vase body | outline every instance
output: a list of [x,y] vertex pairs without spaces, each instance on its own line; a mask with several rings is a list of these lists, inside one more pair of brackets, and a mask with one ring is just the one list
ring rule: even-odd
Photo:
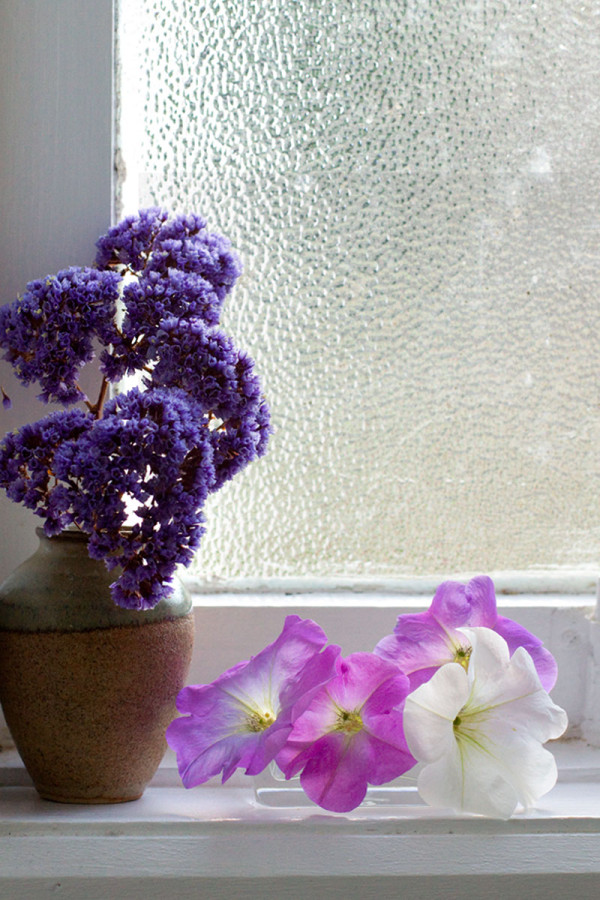
[[166,749],[164,731],[176,713],[175,700],[184,683],[191,658],[194,630],[190,599],[178,584],[172,597],[148,611],[125,610],[114,605],[109,588],[116,574],[108,572],[103,562],[91,559],[87,552],[87,536],[71,531],[49,539],[39,530],[40,545],[37,551],[5,581],[0,590],[0,700],[15,744],[39,794],[45,799],[75,803],[112,803],[137,799],[153,776]]

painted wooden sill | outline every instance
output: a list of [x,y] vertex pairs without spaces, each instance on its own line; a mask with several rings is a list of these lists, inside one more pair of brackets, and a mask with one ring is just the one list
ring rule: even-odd
[[151,786],[138,802],[111,806],[68,806],[39,800],[14,753],[0,754],[0,895],[4,900],[48,896],[53,884],[59,897],[95,897],[93,890],[103,884],[128,884],[117,897],[159,897],[157,885],[182,885],[175,897],[188,897],[186,885],[212,884],[212,893],[188,896],[247,896],[232,889],[265,881],[260,896],[272,896],[267,887],[283,879],[291,886],[298,883],[298,891],[285,896],[301,896],[302,879],[316,879],[325,898],[330,880],[354,878],[357,889],[364,879],[393,879],[397,890],[403,878],[410,898],[414,878],[421,887],[414,897],[438,896],[423,891],[440,879],[465,879],[460,897],[470,897],[473,877],[527,879],[537,873],[542,885],[547,876],[578,878],[583,891],[600,882],[600,751],[576,741],[554,744],[560,772],[558,785],[540,803],[539,808],[505,822],[458,816],[421,805],[362,807],[348,815],[329,814],[313,806],[273,809],[257,802],[252,781],[242,776],[226,787],[213,783],[187,792],[179,784],[172,757],[168,754]]

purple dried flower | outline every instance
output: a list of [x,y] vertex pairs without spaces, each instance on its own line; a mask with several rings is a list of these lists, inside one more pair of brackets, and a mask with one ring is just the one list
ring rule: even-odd
[[265,453],[269,436],[272,432],[269,408],[264,400],[258,408],[246,413],[242,419],[230,419],[219,428],[212,430],[210,434],[214,449],[214,461],[216,478],[212,491],[216,491],[249,463]]
[[156,341],[156,353],[158,360],[151,377],[151,384],[155,386],[179,387],[189,393],[204,410],[223,420],[243,417],[245,413],[257,409],[261,402],[261,391],[259,382],[253,370],[253,361],[244,353],[236,348],[230,338],[216,328],[209,328],[200,319],[184,320],[172,318],[162,322]]
[[[22,382],[40,381],[43,400],[69,404],[84,400],[87,411],[56,413],[7,437],[0,445],[0,484],[12,499],[25,504],[45,520],[46,534],[54,535],[72,522],[90,535],[89,554],[120,570],[112,587],[115,602],[130,608],[149,608],[169,593],[175,566],[189,563],[204,531],[202,508],[207,496],[251,460],[264,452],[270,431],[268,407],[262,397],[251,359],[217,329],[223,300],[242,268],[227,238],[207,232],[205,219],[195,214],[170,218],[166,211],[154,208],[140,211],[109,230],[97,243],[97,268],[71,268],[29,284],[24,296],[0,311],[0,346]],[[102,380],[96,402],[89,402],[78,385],[79,368],[94,356],[94,344],[100,344]],[[145,372],[145,392],[136,388],[105,403],[110,382],[139,371]],[[2,389],[3,406],[11,403]],[[134,525],[124,527],[133,514]]]
[[112,341],[112,349],[103,351],[102,360],[103,370],[110,380],[115,380],[125,374],[141,369],[159,353],[158,332],[163,321],[175,317],[179,320],[197,318],[209,325],[218,324],[222,304],[211,284],[199,275],[171,269],[166,276],[154,271],[145,273],[138,281],[129,282],[123,292],[124,317],[118,337]]
[[137,271],[143,269],[148,256],[151,251],[153,243],[163,224],[168,218],[168,214],[165,210],[156,208],[149,208],[127,217],[98,239],[95,245],[98,249],[96,257],[96,265],[102,269],[112,266],[122,266]]
[[269,409],[261,394],[260,384],[254,370],[254,364],[249,356],[236,348],[230,338],[215,328],[209,328],[202,321],[169,319],[163,322],[157,340],[159,359],[148,382],[155,386],[179,387],[191,396],[203,412],[208,415],[207,424],[211,423],[210,438],[213,445],[216,477],[213,490],[217,490],[251,461],[264,454],[271,431]]
[[231,289],[241,272],[241,263],[229,240],[223,236],[206,231],[206,219],[196,214],[178,215],[169,220],[167,211],[156,208],[151,208],[140,211],[109,230],[97,243],[96,263],[101,269],[112,266],[137,273],[154,271],[164,278],[173,270],[199,275],[211,284],[220,302]]
[[[196,273],[211,283],[218,297],[221,302],[230,291],[242,270],[240,260],[231,247],[229,240],[220,235],[209,233],[204,231],[186,236],[175,237],[167,236],[167,228],[159,234],[148,268],[163,274],[174,268],[189,273]],[[177,234],[177,229],[172,227],[169,232]]]
[[80,410],[66,410],[53,413],[35,423],[25,425],[17,431],[7,434],[0,444],[0,486],[5,489],[9,498],[24,505],[46,520],[44,527],[46,532],[50,536],[59,532],[73,522],[71,507],[74,498],[69,485],[60,485],[56,477],[54,460],[58,450],[76,440],[92,426],[94,420],[91,415]]
[[[55,454],[56,475],[64,482],[76,486],[72,501],[75,521],[90,535],[89,552],[95,558],[105,559],[110,569],[120,565],[123,570],[113,586],[113,596],[118,604],[132,608],[149,608],[170,592],[169,583],[178,564],[189,562],[203,532],[201,509],[214,481],[213,451],[208,432],[190,399],[182,391],[158,389],[143,392],[136,388],[108,402],[102,419],[96,421],[78,440],[65,443]],[[137,520],[130,530],[124,529],[131,514]]]
[[111,340],[115,333],[113,324],[120,277],[115,273],[74,267],[44,279],[30,282],[24,295],[11,304],[0,309],[0,346],[6,350],[4,358],[12,364],[18,378],[24,385],[38,380],[43,388],[40,398],[45,402],[55,400],[66,405],[82,400],[84,396],[76,382],[80,367],[93,358],[92,341],[97,336],[106,342]]

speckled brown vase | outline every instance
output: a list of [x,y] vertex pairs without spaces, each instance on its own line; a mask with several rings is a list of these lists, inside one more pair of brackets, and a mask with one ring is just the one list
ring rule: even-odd
[[114,604],[108,588],[116,575],[107,571],[103,563],[88,557],[86,536],[72,531],[49,539],[38,529],[40,548],[6,580],[0,589],[0,698],[8,725],[19,752],[39,794],[45,799],[71,803],[113,803],[137,799],[156,771],[166,748],[164,731],[175,714],[175,699],[184,683],[191,657],[194,631],[190,600],[179,584],[172,597],[146,612],[124,610]]

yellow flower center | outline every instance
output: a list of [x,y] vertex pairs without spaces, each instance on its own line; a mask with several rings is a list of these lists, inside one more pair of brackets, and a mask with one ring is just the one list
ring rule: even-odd
[[246,730],[252,733],[260,733],[270,727],[275,722],[275,714],[270,710],[266,710],[264,711],[253,711],[247,716],[246,723]]
[[456,648],[454,657],[453,661],[459,664],[466,670],[468,670],[469,661],[472,651],[472,646],[464,647],[460,647]]
[[361,731],[363,727],[362,720],[359,711],[349,711],[340,709],[337,716],[337,721],[334,730],[349,734],[355,734]]

